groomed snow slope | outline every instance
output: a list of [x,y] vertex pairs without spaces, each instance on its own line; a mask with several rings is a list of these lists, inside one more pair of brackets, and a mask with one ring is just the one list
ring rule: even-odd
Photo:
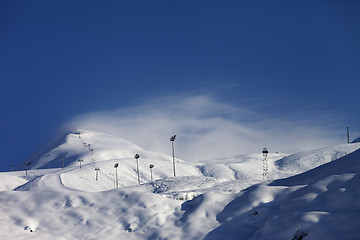
[[[241,155],[227,158],[196,162],[188,162],[177,159],[177,178],[172,178],[172,156],[147,151],[131,143],[108,135],[81,130],[70,133],[62,144],[46,153],[38,159],[34,159],[27,178],[24,171],[0,173],[0,180],[7,182],[0,185],[0,239],[176,239],[292,239],[296,236],[306,239],[359,239],[360,200],[360,156],[359,143],[336,146],[287,156],[283,154],[269,154],[269,174],[275,181],[262,181],[262,154]],[[137,152],[140,156],[140,173],[141,185],[137,185],[136,163],[133,157]],[[304,173],[299,162],[306,162],[306,167],[317,166],[321,162],[327,163]],[[115,189],[115,163],[118,163],[119,189]],[[154,164],[154,182],[150,180],[149,163]],[[61,156],[65,156],[65,169],[61,168]],[[336,161],[333,157],[339,154],[346,155]],[[80,170],[78,159],[85,159]],[[278,178],[301,173],[302,174],[283,179]],[[97,182],[95,168],[100,168]],[[193,199],[186,202],[182,199]],[[53,167],[48,170],[44,166]]]

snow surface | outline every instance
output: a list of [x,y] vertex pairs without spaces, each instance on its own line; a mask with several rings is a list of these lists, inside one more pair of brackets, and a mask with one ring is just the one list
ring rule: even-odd
[[[262,154],[250,154],[203,161],[190,162],[176,158],[176,178],[173,177],[172,156],[145,150],[127,141],[106,134],[82,130],[76,130],[66,135],[61,142],[37,153],[33,159],[26,177],[24,171],[0,173],[0,239],[167,239],[302,239],[360,239],[360,187],[360,143],[355,143],[324,148],[290,155],[269,152],[269,179],[262,181]],[[140,155],[139,164],[141,185],[137,184],[135,153]],[[120,164],[117,170],[119,189],[116,188],[114,163]],[[149,164],[154,164],[152,182],[151,180]],[[97,181],[95,168],[100,168]],[[78,159],[83,159],[81,170]],[[62,170],[62,160],[65,166]]]

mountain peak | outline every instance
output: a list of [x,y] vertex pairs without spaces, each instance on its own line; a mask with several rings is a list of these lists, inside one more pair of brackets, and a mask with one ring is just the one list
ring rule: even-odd
[[65,167],[76,164],[80,158],[89,162],[103,161],[110,157],[113,158],[128,156],[130,157],[134,151],[143,151],[143,149],[132,143],[123,139],[104,133],[80,129],[76,129],[65,133],[54,139],[47,144],[36,153],[33,156],[28,162],[31,162],[30,169],[35,169],[56,168]]

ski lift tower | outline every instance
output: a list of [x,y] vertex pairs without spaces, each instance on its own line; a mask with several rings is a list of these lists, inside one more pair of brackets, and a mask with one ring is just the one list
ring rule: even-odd
[[267,179],[268,177],[268,162],[267,160],[268,150],[267,148],[263,148],[263,149],[262,153],[264,158],[263,161],[263,180]]

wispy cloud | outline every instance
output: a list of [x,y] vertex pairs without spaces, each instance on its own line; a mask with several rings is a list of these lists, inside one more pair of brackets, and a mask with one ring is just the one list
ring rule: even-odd
[[101,111],[84,114],[76,117],[69,125],[73,128],[78,128],[108,133],[128,140],[146,149],[171,154],[170,136],[174,134],[178,136],[175,143],[176,155],[182,159],[193,160],[209,159],[246,153],[260,153],[263,147],[268,147],[270,152],[284,152],[288,153],[330,145],[339,144],[341,140],[329,121],[326,123],[310,119],[311,113],[299,115],[295,118],[283,118],[277,115],[259,113],[249,108],[226,104],[213,97],[205,95],[200,96],[172,97],[158,99],[141,105],[109,111]]

